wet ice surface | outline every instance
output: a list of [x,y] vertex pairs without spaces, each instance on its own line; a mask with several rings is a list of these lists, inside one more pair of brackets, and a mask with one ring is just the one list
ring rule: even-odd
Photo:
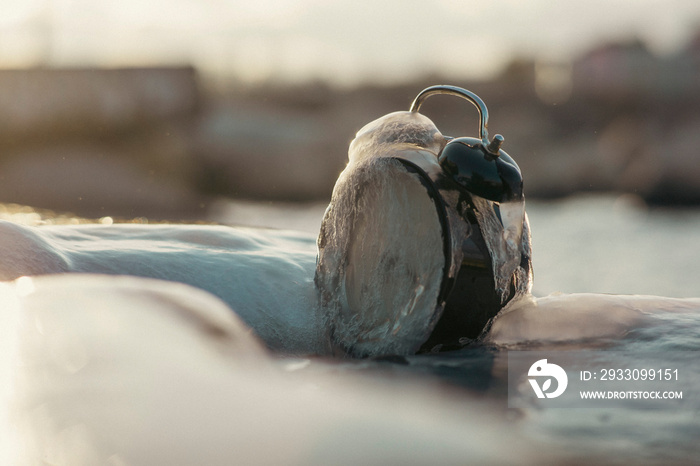
[[[144,350],[121,352],[117,344],[112,356],[131,357],[129,364],[97,365],[99,379],[118,377],[112,389],[154,407],[153,418],[139,418],[150,411],[138,410],[133,429],[152,421],[152,431],[178,440],[184,451],[191,441],[218,447],[233,438],[273,441],[291,462],[325,464],[339,445],[356,455],[363,449],[346,444],[349,437],[361,445],[381,434],[385,447],[363,456],[350,456],[348,462],[374,458],[401,458],[419,464],[424,458],[408,447],[418,436],[431,433],[422,446],[438,463],[466,457],[496,464],[514,461],[504,447],[514,445],[515,457],[523,463],[582,462],[691,464],[700,452],[700,400],[688,399],[684,410],[644,410],[635,408],[567,410],[540,409],[526,404],[516,409],[506,409],[507,355],[509,349],[565,350],[600,349],[628,351],[640,358],[647,352],[672,367],[674,351],[700,352],[700,305],[697,300],[677,301],[652,297],[631,299],[604,295],[571,296],[540,299],[538,307],[518,302],[494,323],[491,338],[482,344],[449,353],[355,361],[333,361],[321,358],[258,358],[257,369],[233,370],[237,357],[221,366],[208,357],[192,364],[179,364],[188,352],[169,353],[166,342],[149,348],[149,325],[172,325],[170,320],[148,324],[134,313],[123,323],[131,341],[142,342]],[[635,207],[624,200],[592,196],[552,204],[528,202],[533,239],[536,296],[544,296],[554,292],[596,292],[685,297],[700,296],[699,273],[700,253],[695,246],[700,238],[700,214],[696,211],[649,211]],[[68,422],[87,405],[84,397],[62,391],[51,394],[66,403],[56,412],[50,403],[36,405],[42,428],[57,433],[49,449],[59,460],[61,454],[80,453],[89,459],[92,452],[75,446],[75,440],[91,440],[90,422]],[[91,284],[78,280],[64,286],[71,287],[68,300],[43,296],[51,305],[30,311],[51,318],[50,306],[62,306],[74,325],[65,327],[83,338],[92,335],[96,327],[81,328],[82,318],[74,297],[89,303],[90,294],[104,302],[104,294],[90,291]],[[89,378],[90,359],[73,344],[48,353],[61,370],[33,372],[38,377],[58,377],[62,387],[93,387],[72,382],[76,373]],[[166,373],[164,380],[187,380],[193,389],[206,380],[207,395],[182,398],[183,390],[149,391],[146,380],[158,387],[165,386],[150,375]],[[186,420],[206,420],[211,432],[180,430],[170,411],[173,406],[186,406]],[[270,463],[278,459],[259,443],[247,444],[238,454]],[[300,257],[308,268],[312,265],[313,233],[285,233],[287,240],[312,245]],[[269,206],[259,210],[268,213],[266,221],[283,227],[295,213]],[[269,247],[269,255],[257,254],[258,267],[279,260],[283,254]],[[282,272],[268,290],[283,295],[289,287]],[[246,421],[243,427],[217,415],[225,411],[242,413]],[[694,386],[700,386],[700,367],[692,364],[684,372]],[[260,416],[277,418],[279,429],[256,428]],[[195,352],[220,354],[206,337]],[[97,424],[119,411],[92,410]],[[309,218],[321,218],[324,206],[311,206]],[[132,291],[123,297],[104,303],[118,305],[134,298]],[[219,220],[241,224],[251,219],[222,216]],[[3,309],[15,305],[14,295],[4,294]],[[139,365],[138,377],[121,386],[125,377],[134,377],[133,364]],[[137,309],[154,311],[160,304],[142,304]],[[11,346],[12,335],[3,335],[4,350]],[[333,427],[321,436],[315,424]],[[269,364],[273,374],[261,374],[257,370]],[[281,442],[290,431],[300,433],[291,440]],[[114,452],[111,462],[127,461]],[[67,334],[53,341],[59,349]],[[3,324],[17,316],[5,312]],[[1,351],[6,362],[12,351]],[[215,432],[233,434],[227,440]],[[159,355],[156,361],[148,359],[149,354]],[[128,432],[129,423],[119,425]]]
[[[495,464],[522,459],[533,448],[514,438],[509,452],[492,448],[503,434],[515,430],[503,423],[503,416],[488,418],[488,406],[465,404],[442,387],[416,383],[401,384],[378,377],[362,377],[340,366],[317,360],[275,360],[225,306],[210,295],[184,285],[127,277],[59,275],[22,279],[13,284],[0,284],[1,336],[15,333],[14,351],[0,353],[2,376],[3,401],[0,422],[0,456],[3,464],[54,464],[77,465],[113,464],[160,465],[290,464],[301,465],[356,464],[461,464],[465,457],[480,464]],[[484,419],[472,436],[465,419]]]

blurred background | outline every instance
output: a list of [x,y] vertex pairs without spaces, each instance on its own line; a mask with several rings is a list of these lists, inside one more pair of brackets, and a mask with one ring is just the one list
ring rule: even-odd
[[[488,1],[203,0],[3,0],[0,9],[0,201],[93,217],[205,220],[228,199],[284,203],[327,202],[334,182],[346,163],[347,145],[360,126],[386,113],[407,109],[415,95],[427,85],[450,83],[479,93],[490,109],[490,132],[505,135],[504,149],[517,160],[524,174],[528,199],[551,199],[582,192],[626,193],[647,204],[700,205],[700,2],[689,0]],[[458,99],[434,98],[421,109],[446,135],[477,136],[477,111]]]

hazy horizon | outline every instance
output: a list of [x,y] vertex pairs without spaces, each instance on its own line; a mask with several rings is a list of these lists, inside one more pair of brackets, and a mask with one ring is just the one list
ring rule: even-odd
[[490,77],[514,58],[568,60],[602,43],[641,39],[656,53],[669,54],[683,47],[700,29],[700,2],[689,0],[589,0],[582,2],[495,0],[488,2],[389,0],[379,2],[336,0],[257,0],[253,2],[217,0],[171,0],[167,2],[141,2],[133,0],[4,0],[0,12],[0,68],[47,66],[127,66],[191,64],[210,76],[257,82],[271,79],[287,81],[323,80],[343,86],[367,82],[405,81],[429,74],[475,79]]

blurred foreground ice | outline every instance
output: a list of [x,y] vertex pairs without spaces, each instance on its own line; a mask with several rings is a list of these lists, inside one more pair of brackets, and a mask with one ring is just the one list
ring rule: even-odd
[[[0,368],[2,393],[0,442],[3,464],[118,465],[257,464],[323,465],[332,464],[502,464],[507,463],[534,464],[532,449],[505,420],[505,413],[491,402],[464,404],[451,392],[419,382],[401,384],[387,380],[360,378],[347,373],[293,374],[297,361],[275,360],[222,302],[207,294],[184,285],[135,278],[65,275],[39,278],[22,278],[14,283],[0,285],[2,346]],[[508,448],[500,447],[507,437]]]

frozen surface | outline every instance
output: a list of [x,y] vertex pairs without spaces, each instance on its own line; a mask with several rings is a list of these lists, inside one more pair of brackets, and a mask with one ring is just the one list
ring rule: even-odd
[[[513,440],[508,450],[495,448],[504,434],[512,431],[504,416],[485,420],[489,405],[460,406],[454,394],[420,382],[406,386],[364,378],[350,373],[298,372],[304,361],[273,359],[239,319],[219,300],[202,291],[179,284],[136,278],[74,275],[19,279],[16,283],[0,284],[0,328],[5,339],[0,361],[2,397],[0,425],[0,453],[3,465],[52,464],[78,466],[131,464],[135,465],[248,464],[264,465],[391,464],[460,464],[467,458],[482,465],[514,461],[533,465],[533,448],[521,440]],[[476,427],[470,420],[483,419]]]
[[272,348],[295,353],[324,353],[322,331],[316,308],[316,298],[313,286],[313,274],[316,261],[315,239],[307,234],[287,231],[228,227],[211,225],[94,225],[27,227],[6,222],[0,224],[0,254],[7,259],[0,265],[0,277],[12,279],[25,275],[60,273],[64,272],[138,276],[185,283],[210,292],[222,299]]
[[[72,456],[68,464],[90,464],[95,455],[104,454],[105,464],[156,463],[157,453],[179,455],[182,464],[211,455],[211,464],[245,458],[260,464],[280,463],[278,453],[290,464],[327,464],[333,460],[384,463],[387,457],[405,463],[461,464],[464,457],[478,463],[573,464],[595,462],[626,464],[690,464],[698,457],[700,401],[691,398],[683,411],[623,409],[570,411],[505,408],[506,358],[509,349],[606,349],[652,354],[671,365],[673,350],[700,352],[700,292],[698,282],[700,215],[695,211],[646,211],[610,198],[581,198],[554,204],[528,203],[537,273],[536,298],[526,296],[512,302],[494,324],[487,342],[455,352],[390,360],[334,361],[313,357],[276,360],[228,313],[230,308],[242,317],[264,310],[302,326],[317,322],[306,314],[315,265],[315,235],[284,231],[208,226],[107,225],[26,227],[24,217],[10,217],[13,225],[1,224],[2,273],[36,273],[42,267],[131,267],[144,271],[177,271],[219,295],[238,295],[229,307],[201,291],[168,283],[155,285],[116,277],[73,275],[19,280],[1,285],[0,365],[1,391],[0,417],[6,422],[17,405],[27,408],[10,431],[34,442],[36,431],[50,459]],[[700,368],[691,365],[685,372],[689,380],[700,387]],[[617,291],[647,296],[570,293],[574,291]],[[2,453],[10,456],[16,444],[2,434]],[[285,211],[270,209],[269,217],[285,225]],[[36,245],[27,257],[16,253],[15,245]],[[205,329],[230,328],[229,337]],[[297,334],[309,346],[307,329]],[[648,294],[692,297],[685,300]],[[268,334],[272,341],[291,336]],[[184,254],[187,261],[167,259]]]

